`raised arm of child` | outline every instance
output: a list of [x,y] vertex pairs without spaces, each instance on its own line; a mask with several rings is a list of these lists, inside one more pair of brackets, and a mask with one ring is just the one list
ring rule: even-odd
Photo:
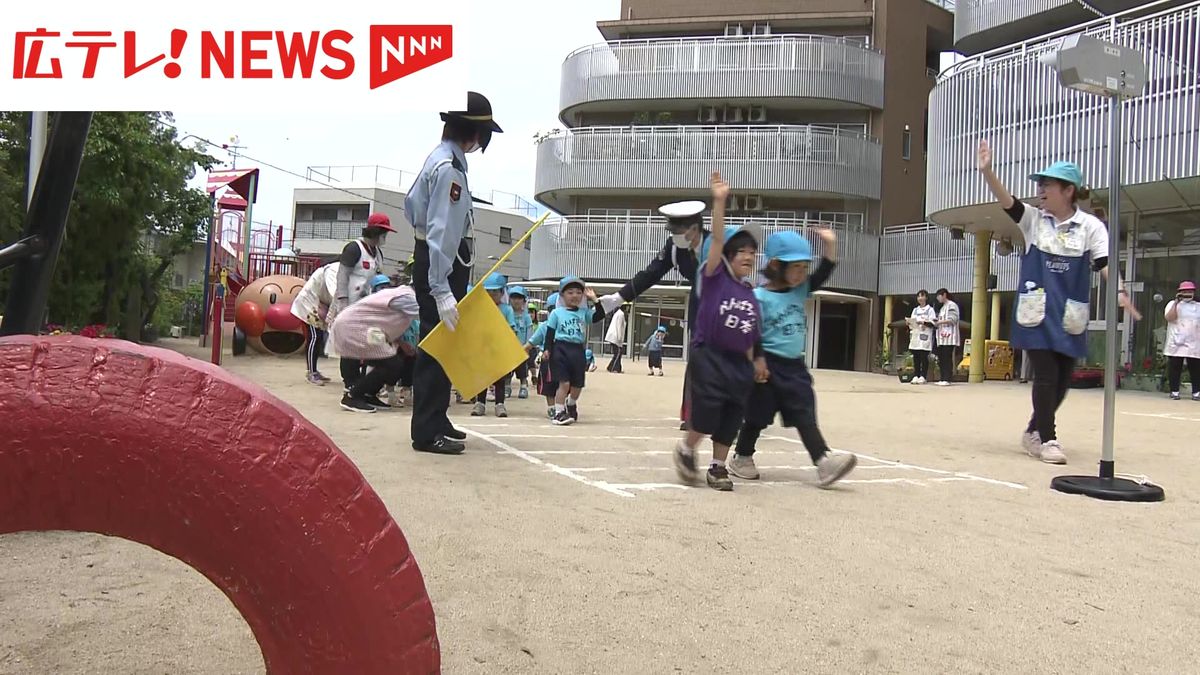
[[711,175],[710,182],[712,197],[712,231],[710,235],[710,246],[707,258],[705,262],[705,275],[710,276],[716,273],[722,264],[723,250],[725,238],[725,207],[729,196],[730,188],[719,172],[714,171]]

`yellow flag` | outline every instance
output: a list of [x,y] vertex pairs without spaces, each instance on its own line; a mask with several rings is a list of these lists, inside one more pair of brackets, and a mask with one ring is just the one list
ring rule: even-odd
[[[476,284],[458,304],[459,319],[455,330],[451,331],[441,324],[435,327],[425,339],[420,342],[419,347],[439,362],[457,391],[465,398],[474,397],[517,367],[529,357],[498,307],[481,284]],[[540,218],[482,278],[486,278],[504,263],[546,219],[548,213]]]

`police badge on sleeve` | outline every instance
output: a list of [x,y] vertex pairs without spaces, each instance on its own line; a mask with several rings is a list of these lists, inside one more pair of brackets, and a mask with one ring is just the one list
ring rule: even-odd
[[462,191],[462,187],[456,182],[452,182],[451,187],[450,185],[449,195],[452,202],[456,203],[460,200]]

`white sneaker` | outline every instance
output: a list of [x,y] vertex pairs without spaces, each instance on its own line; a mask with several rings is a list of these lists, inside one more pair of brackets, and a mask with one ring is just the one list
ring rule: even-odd
[[1040,451],[1040,460],[1046,463],[1063,465],[1067,463],[1067,459],[1058,441],[1052,440],[1042,444]]
[[1037,431],[1023,433],[1021,437],[1021,445],[1024,450],[1029,456],[1040,459],[1042,446],[1040,436]]
[[936,383],[936,386],[947,387],[947,386],[951,386],[951,383],[943,380]]
[[754,462],[753,456],[742,456],[735,453],[727,464],[727,468],[730,473],[737,477],[748,480],[756,480],[760,478],[760,474]]
[[910,384],[915,385],[919,385],[922,383],[920,377],[915,377],[910,380]]
[[846,453],[831,454],[822,458],[817,464],[817,471],[820,488],[827,488],[843,478],[854,469],[857,463],[857,458],[854,454]]

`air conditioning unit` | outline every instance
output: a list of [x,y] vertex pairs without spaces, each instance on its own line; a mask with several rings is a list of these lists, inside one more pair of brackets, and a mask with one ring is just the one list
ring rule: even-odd
[[726,212],[735,212],[739,210],[739,203],[736,195],[730,195],[726,207]]
[[771,35],[771,28],[769,23],[755,23],[752,28],[752,33],[755,35]]
[[764,209],[764,205],[763,198],[759,195],[749,195],[745,197],[743,204],[743,209],[748,212],[762,212]]
[[717,107],[713,106],[705,106],[700,108],[698,117],[698,121],[702,124],[718,124],[721,120],[721,114]]
[[728,124],[735,124],[742,123],[745,118],[745,109],[738,107],[726,107],[724,111],[724,122]]
[[766,122],[767,118],[766,108],[763,106],[754,106],[749,109],[748,121],[752,123],[759,123]]
[[741,24],[726,24],[725,29],[725,36],[743,36],[744,32],[743,28]]

